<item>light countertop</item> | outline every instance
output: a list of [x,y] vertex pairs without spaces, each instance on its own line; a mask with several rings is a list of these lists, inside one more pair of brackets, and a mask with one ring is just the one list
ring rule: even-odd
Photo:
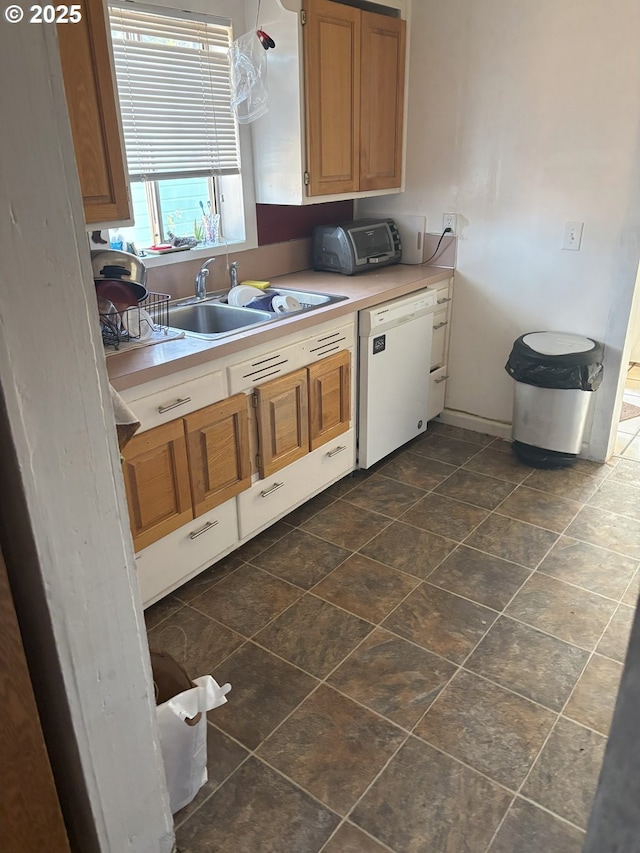
[[124,390],[236,352],[241,352],[248,347],[278,339],[288,334],[310,328],[318,324],[410,293],[449,278],[453,273],[452,269],[420,265],[407,265],[399,264],[354,276],[344,276],[339,274],[306,270],[271,279],[271,288],[281,287],[335,295],[348,296],[345,300],[302,314],[292,316],[267,325],[245,330],[218,340],[209,341],[189,336],[151,346],[115,354],[106,359],[110,382],[116,390]]

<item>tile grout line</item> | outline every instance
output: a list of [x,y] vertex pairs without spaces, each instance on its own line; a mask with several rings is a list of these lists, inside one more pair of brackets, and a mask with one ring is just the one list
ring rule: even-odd
[[[338,663],[336,665],[325,677],[323,680],[318,683],[293,711],[291,711],[289,715],[285,718],[277,728],[272,732],[268,736],[262,743],[263,743],[274,734],[287,719],[295,712],[302,702],[306,701],[306,699],[319,689],[321,683],[325,683],[326,684],[326,679],[330,677],[344,662],[350,655],[354,654],[359,647],[364,643],[366,639],[370,636],[371,632],[369,632],[360,642],[356,647],[352,650]],[[374,559],[374,561],[385,567],[390,569],[394,571],[397,571],[404,575],[411,578],[412,580],[416,580],[416,585],[412,591],[408,593],[403,600],[404,601],[420,584],[426,582],[429,576],[433,574],[446,558],[446,556],[450,555],[446,555],[438,564],[431,569],[428,575],[424,578],[418,578],[417,576],[411,575],[402,571],[401,569],[396,569],[392,566],[387,566],[387,564],[381,562],[376,560],[373,558],[368,558],[370,559]],[[363,705],[350,697],[349,697],[340,690],[334,686],[332,685],[326,685],[330,688],[335,690],[342,695],[343,695],[349,700],[354,702],[364,709],[370,713],[372,713],[380,718],[380,719],[397,727],[404,731],[407,731],[404,727],[398,726],[399,725],[389,718],[385,717],[372,709],[367,707],[366,705]],[[474,648],[469,653],[463,662],[463,664],[454,664],[456,667],[456,669],[449,680],[449,681],[446,686],[441,688],[439,693],[438,695],[434,700],[434,702],[437,701],[438,696],[441,695],[445,688],[451,680],[451,678],[455,677],[456,674],[463,669],[463,666],[466,661],[477,647],[484,638],[488,632],[490,629],[491,631],[491,626],[490,627],[483,635]],[[307,592],[311,594],[314,594],[314,597],[319,598],[319,596],[315,595],[312,591],[318,584],[322,582],[323,581],[319,581],[310,588],[307,590],[304,589],[299,587],[295,584],[291,584],[291,582],[278,577],[277,575],[271,575],[274,577],[278,578],[278,579],[287,583],[297,589],[302,589],[302,592],[300,598],[296,599],[299,601],[301,597],[303,597]],[[347,822],[348,818],[348,816],[353,810],[362,797],[366,794],[366,790],[357,801],[348,813],[347,816],[343,817],[338,824],[335,829],[334,832],[330,838],[332,838],[342,825],[343,825]],[[390,526],[390,524],[396,521],[400,521],[400,517],[396,517],[394,518],[392,517],[390,522],[382,530],[377,533],[369,540],[364,545],[360,546],[361,549],[365,547],[365,546],[379,535]],[[176,609],[173,614],[171,614],[163,619],[157,624],[159,625],[167,619],[172,618],[170,617],[174,615],[180,610],[184,608],[182,607],[188,606],[192,606],[191,602],[185,602],[179,599],[177,599],[181,601],[181,606]],[[358,551],[354,551],[352,550],[348,556],[337,566],[328,573],[325,577],[327,577],[335,571],[341,565],[352,556],[353,556],[358,553]],[[509,605],[515,596],[516,595],[518,594],[519,590],[517,591],[516,591],[507,604],[503,607],[502,611],[497,611],[493,608],[489,608],[492,609],[497,614],[496,618],[500,615],[507,615],[503,613],[505,612],[504,611]],[[418,737],[412,733],[414,732],[409,731],[409,732],[394,754],[393,754],[389,760],[390,761],[394,757],[398,750],[402,748],[402,747],[407,741],[410,736]],[[436,653],[432,652],[428,649],[424,649],[426,648],[417,644],[405,638],[401,638],[405,641],[409,642],[413,645],[420,649],[425,650],[430,654],[435,655],[438,657],[442,657]],[[280,771],[277,771],[277,768],[272,768],[282,776],[287,779],[293,784],[297,787],[304,791],[307,791],[303,787],[296,783],[291,779],[284,774],[280,773]],[[536,568],[532,569],[530,568],[532,567],[523,567],[528,569],[529,571],[529,577],[525,580],[520,588],[521,589],[533,574],[536,570]],[[337,607],[350,615],[354,615],[358,618],[363,618],[357,615],[359,614],[352,614],[351,611],[346,610],[346,608],[339,607],[338,605],[333,604],[333,602],[327,602],[333,605],[331,606],[337,606]],[[299,669],[303,672],[308,675],[310,675],[310,674],[300,667],[298,667],[294,664],[291,663],[293,662],[288,661],[283,658],[280,658],[282,660],[286,663],[290,665],[296,667],[294,668]],[[455,758],[455,756],[450,756],[446,751],[438,749],[438,751],[442,752],[444,755],[448,755],[450,758],[459,763],[464,764],[464,762],[460,762],[460,760]],[[623,598],[627,592],[629,588],[635,577],[635,572],[634,574],[628,583],[623,594]],[[369,622],[374,626],[372,629],[373,631],[377,627],[378,627],[382,628],[382,627],[381,621],[376,622]],[[611,617],[609,621],[610,621],[618,610],[621,602],[621,598],[617,603],[617,605],[613,612]],[[246,646],[246,642],[256,642],[250,637],[248,638],[244,638],[245,640],[240,648],[242,648],[245,644]],[[472,771],[476,773],[480,773],[480,775],[486,775],[476,770],[476,769],[465,764],[464,766],[468,766]],[[463,543],[456,543],[453,549],[450,553],[452,553]],[[536,762],[539,756],[539,752],[538,754],[532,763],[530,770],[532,769]],[[504,787],[488,776],[485,777],[490,780],[492,783],[500,785],[502,787]],[[483,446],[479,448],[478,453],[482,451],[484,449],[488,449],[486,448],[492,446],[490,445],[486,446]],[[431,707],[433,707],[433,701],[425,713],[420,718],[421,720]],[[279,658],[280,657],[280,656],[276,654],[270,650],[265,650]],[[239,766],[239,767],[243,765],[247,759],[249,757],[247,756],[243,760]],[[469,601],[475,604],[479,604],[478,602],[474,602],[473,599],[466,599]],[[268,574],[272,574],[267,570],[263,569],[260,570]],[[327,843],[328,844],[330,839],[326,839],[328,840],[323,844],[323,850]],[[458,594],[453,592],[449,590],[445,590],[451,594],[456,595]],[[250,751],[248,755],[255,755],[255,751]],[[562,818],[563,817],[558,816],[560,820],[567,822],[566,819]],[[234,571],[230,573],[229,577],[230,576],[235,573],[238,569],[234,569]],[[412,506],[420,500],[423,498],[418,498],[412,505]],[[566,640],[562,640],[562,638],[556,638],[565,643],[567,642]],[[598,595],[598,593],[593,593],[593,591],[589,590],[584,590],[586,591]],[[258,760],[264,761],[264,759],[260,759],[259,756],[255,756]],[[198,612],[202,612],[195,607],[192,608]],[[260,569],[260,567],[258,566],[251,566],[254,568]],[[211,617],[207,617],[212,619],[213,622],[218,621]],[[388,614],[384,616],[382,621],[387,618]],[[455,470],[459,470],[463,467],[461,466],[457,466],[459,467]],[[497,685],[503,689],[508,689],[501,686],[503,685]],[[479,676],[477,675],[479,674],[475,673],[473,674],[477,676],[483,678],[483,676]],[[189,819],[191,816],[190,814],[185,820],[185,821]],[[259,555],[264,552],[257,552],[259,553],[255,556],[259,556]],[[532,627],[536,630],[540,630],[541,629],[536,629],[535,626],[530,626]],[[225,732],[224,733],[227,737],[231,737]],[[292,529],[296,529],[295,524],[294,526],[293,524]],[[290,608],[285,608],[285,610],[281,612],[283,613],[288,609]],[[543,807],[539,806],[545,811],[547,810]],[[435,584],[431,583],[430,586],[435,586]],[[360,508],[364,509],[368,509],[369,508],[363,507]],[[251,565],[250,560],[246,562]],[[459,596],[457,597],[465,598],[465,596]],[[595,652],[594,650],[591,654],[591,657]],[[208,796],[205,801],[202,802],[206,802],[209,798]],[[509,810],[508,808],[506,813],[505,811],[505,816],[508,812]],[[552,731],[555,726],[555,722],[552,728]],[[314,796],[309,793],[311,792],[307,792],[310,796]],[[441,658],[444,660],[449,660],[446,658]],[[268,762],[263,762],[269,766]],[[211,796],[215,791],[208,795]],[[426,494],[430,493],[428,491],[424,493]],[[605,630],[606,632],[606,626],[603,632],[603,635]],[[394,635],[393,632],[388,632],[393,635]],[[418,723],[417,722],[414,726],[415,729],[415,725],[416,727]],[[375,780],[375,779],[371,782],[372,785]],[[357,504],[353,504],[351,505],[358,506]],[[374,510],[370,510],[368,511],[375,512]],[[600,597],[607,598],[606,596],[602,596]],[[240,637],[244,636],[241,634],[239,634]],[[321,804],[326,807],[325,803]],[[542,561],[542,559],[538,565],[539,566]],[[325,599],[321,599],[319,600],[325,601]],[[486,679],[487,681],[491,681],[490,679]],[[245,750],[247,748],[242,745]],[[341,498],[336,498],[337,501]],[[319,513],[323,510],[318,510]],[[495,619],[493,624],[492,622],[492,625],[495,624]],[[316,678],[316,675],[311,677]],[[313,516],[313,515],[309,517],[310,518],[314,517]],[[335,545],[337,543],[330,543]],[[485,607],[487,606],[485,605],[480,605]],[[255,644],[259,646],[258,642]],[[314,797],[317,801],[322,802],[317,800],[318,799]],[[268,549],[264,548],[263,551]],[[489,553],[487,552],[480,552],[483,553]],[[274,619],[278,618],[277,615]],[[489,514],[490,515],[492,511],[490,511]],[[310,532],[308,531],[304,531],[308,533]],[[542,558],[544,560],[546,556]],[[262,631],[262,628],[258,629]],[[546,706],[540,706],[544,708]],[[590,728],[588,727],[584,727],[588,729]],[[330,811],[334,811],[331,808]],[[551,815],[554,812],[550,812]],[[297,528],[298,529],[304,529],[302,528]],[[436,535],[441,535],[439,534],[433,534]],[[597,547],[602,547],[600,546],[594,546]],[[495,555],[489,555],[492,556],[497,556]],[[368,620],[364,619],[366,620],[364,621],[370,621]],[[527,778],[528,776],[530,774],[527,774]],[[327,540],[322,540],[325,541],[329,541]],[[501,559],[505,559],[503,558],[498,558]],[[518,620],[513,620],[516,621],[520,621]],[[382,629],[385,630],[389,630],[387,629]],[[554,713],[558,713],[556,712],[551,712]],[[557,719],[556,718],[556,723],[557,723]],[[314,515],[316,514],[318,513],[314,513]],[[419,528],[417,529],[421,529],[423,528]],[[337,547],[341,547],[343,546],[339,546]],[[214,584],[212,585],[216,585],[218,584]],[[196,599],[192,599],[192,601],[194,600]],[[390,613],[392,612],[394,611],[390,611]],[[208,614],[204,614],[202,615],[206,615]],[[541,633],[545,633],[547,632],[543,632]],[[553,636],[555,635],[551,635],[549,636]],[[571,644],[569,643],[569,645],[573,645]],[[514,691],[510,691],[508,692],[512,692]],[[516,694],[514,695],[518,695],[520,694]],[[567,698],[567,702],[569,701]],[[548,710],[550,709],[546,709],[544,710]],[[558,716],[557,718],[559,718],[559,714]],[[385,767],[387,766],[385,763]],[[230,774],[230,776],[232,775],[234,774]],[[196,810],[194,810],[194,814]],[[517,484],[516,487],[514,488],[517,488]],[[198,596],[194,597],[197,598]],[[451,663],[453,662],[448,661]],[[437,750],[437,747],[433,747],[436,748]],[[181,824],[179,825],[182,825],[182,821]],[[368,836],[368,833],[364,833],[367,834]],[[373,839],[373,836],[369,836],[372,837]],[[354,488],[356,488],[355,485]],[[265,626],[262,627],[266,627],[266,625]],[[236,770],[238,769],[237,767]],[[226,779],[225,782],[227,781]],[[514,799],[515,801],[515,796]]]

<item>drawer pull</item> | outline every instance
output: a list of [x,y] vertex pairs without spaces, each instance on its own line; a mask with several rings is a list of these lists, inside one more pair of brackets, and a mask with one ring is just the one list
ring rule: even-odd
[[434,380],[434,384],[438,384],[442,382],[447,380],[449,377],[448,375],[444,375],[444,376]]
[[448,323],[447,321],[443,321],[438,324],[433,326],[434,331],[435,330],[439,330],[449,324]]
[[189,534],[190,539],[193,540],[207,532],[213,528],[218,525],[219,521],[215,520],[206,523],[202,528]]
[[164,406],[158,407],[158,413],[162,414],[186,403],[191,402],[191,397],[187,397],[183,398],[179,398],[171,404]]
[[328,458],[331,458],[346,450],[348,446],[338,446],[333,450],[329,452],[326,454]]
[[284,483],[277,483],[277,482],[267,489],[260,492],[260,496],[263,498],[267,497],[284,486]]
[[451,297],[445,297],[441,299],[436,300],[438,305],[448,303],[452,301]]

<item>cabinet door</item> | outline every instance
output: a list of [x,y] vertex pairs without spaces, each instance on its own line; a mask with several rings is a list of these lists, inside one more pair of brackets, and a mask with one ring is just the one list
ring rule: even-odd
[[134,437],[124,450],[123,472],[128,502],[131,528],[135,549],[138,551],[188,522],[193,516],[184,427],[181,418]]
[[349,429],[350,415],[350,363],[351,357],[349,351],[343,350],[318,362],[307,368],[309,384],[309,411],[310,449],[313,450]]
[[297,460],[309,452],[308,394],[307,370],[303,368],[261,385],[255,391],[259,444],[259,454],[258,465],[261,478],[269,476],[276,471]]
[[87,224],[127,220],[131,215],[118,121],[118,116],[105,14],[102,0],[85,0],[82,5],[82,20],[75,24],[64,24],[57,27],[61,63],[76,159]]
[[248,407],[246,394],[238,394],[184,417],[194,513],[196,517],[221,504],[250,486],[251,482],[248,425]]
[[401,186],[403,130],[405,42],[406,22],[402,20],[368,12],[362,12],[361,58],[360,167],[359,190],[371,190],[392,188]]
[[308,191],[310,196],[357,191],[358,185],[360,135],[359,129],[360,79],[360,10],[327,0],[306,0],[305,5],[307,15],[304,33],[307,166],[310,178]]

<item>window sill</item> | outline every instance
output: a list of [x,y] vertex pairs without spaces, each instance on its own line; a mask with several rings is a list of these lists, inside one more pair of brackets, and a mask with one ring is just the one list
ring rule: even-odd
[[152,268],[181,263],[193,260],[198,260],[227,254],[231,252],[245,251],[253,247],[246,241],[238,242],[206,247],[199,247],[184,251],[156,255],[149,253],[139,258],[147,268]]

